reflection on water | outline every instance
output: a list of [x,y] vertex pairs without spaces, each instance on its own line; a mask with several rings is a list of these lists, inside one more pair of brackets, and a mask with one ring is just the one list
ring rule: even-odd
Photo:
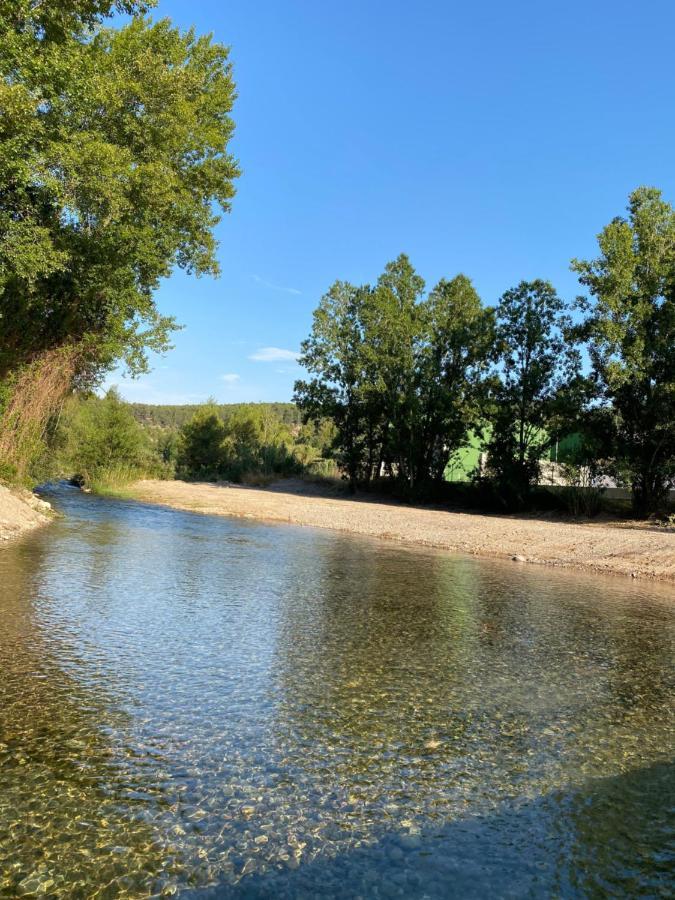
[[94,498],[61,488],[55,497],[68,516],[45,531],[0,552],[0,895],[59,897],[427,897],[668,895],[673,794],[672,666],[675,613],[673,589],[457,558],[306,529],[243,523]]

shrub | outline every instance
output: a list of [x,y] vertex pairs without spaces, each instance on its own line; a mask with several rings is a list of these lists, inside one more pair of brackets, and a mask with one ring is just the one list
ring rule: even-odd
[[160,461],[152,456],[148,438],[116,391],[112,388],[103,399],[92,397],[85,400],[73,397],[66,407],[54,435],[55,465],[53,474],[67,475],[88,486],[127,482],[146,474],[154,473]]
[[181,428],[176,463],[177,477],[200,480],[217,480],[221,477],[225,467],[226,455],[224,444],[227,433],[226,429],[214,405],[209,403],[199,409],[189,421]]

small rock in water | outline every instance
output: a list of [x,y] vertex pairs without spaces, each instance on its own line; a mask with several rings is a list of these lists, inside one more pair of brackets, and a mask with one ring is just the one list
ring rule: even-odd
[[398,839],[399,841],[399,845],[405,849],[410,850],[420,849],[421,841],[417,835],[413,834],[401,834]]
[[512,556],[512,561],[521,562],[525,562],[527,561],[525,556],[521,555],[516,555]]

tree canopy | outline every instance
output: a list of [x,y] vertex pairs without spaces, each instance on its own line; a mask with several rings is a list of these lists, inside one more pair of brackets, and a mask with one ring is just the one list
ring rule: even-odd
[[497,321],[494,351],[497,366],[490,390],[490,406],[485,410],[492,423],[491,435],[487,443],[488,471],[496,480],[505,505],[522,505],[530,488],[538,480],[541,458],[555,436],[559,419],[565,421],[569,412],[569,397],[575,393],[570,389],[579,375],[580,357],[569,336],[570,325],[565,314],[565,305],[549,282],[536,280],[520,283],[503,294],[496,310]]
[[442,280],[427,297],[424,293],[424,283],[404,254],[388,264],[374,288],[337,281],[322,299],[314,315],[311,336],[303,343],[301,362],[313,377],[296,383],[296,400],[308,419],[329,417],[335,422],[342,463],[351,483],[368,482],[386,471],[412,492],[441,479],[450,454],[467,440],[467,430],[477,420],[480,376],[487,366],[491,347],[492,311],[483,307],[469,279],[461,274],[450,281]]
[[604,426],[612,434],[615,471],[632,485],[636,511],[641,514],[652,512],[662,504],[669,488],[675,483],[675,209],[663,200],[659,189],[642,187],[630,194],[627,217],[616,217],[598,236],[600,256],[590,261],[574,260],[572,266],[591,296],[579,301],[587,316],[578,334],[587,342],[596,393],[605,413]]
[[336,281],[318,305],[300,360],[310,378],[296,382],[296,400],[308,421],[326,417],[334,421],[339,462],[353,486],[387,474],[413,494],[442,480],[449,458],[475,440],[483,453],[475,473],[493,500],[511,509],[527,504],[540,478],[540,463],[555,441],[574,438],[574,454],[569,450],[565,461],[577,482],[595,489],[606,475],[632,488],[633,509],[640,517],[664,509],[675,482],[675,211],[657,189],[642,187],[630,194],[627,217],[616,217],[598,236],[600,255],[595,260],[571,262],[590,295],[567,305],[547,280],[523,281],[503,294],[495,309],[483,306],[470,280],[463,275],[441,280],[429,294],[405,254],[388,264],[374,287]]
[[[174,322],[157,311],[153,296],[159,282],[177,266],[198,274],[217,273],[213,229],[220,211],[229,209],[239,168],[227,148],[234,128],[230,113],[236,95],[227,48],[191,31],[182,33],[167,20],[152,21],[142,15],[152,3],[97,0],[56,0],[48,3],[14,0],[0,3],[0,261],[0,378],[58,346],[78,346],[79,370],[98,373],[122,357],[133,371],[144,370],[146,350],[166,348]],[[117,28],[105,27],[105,21],[116,9],[132,16],[130,21]]]

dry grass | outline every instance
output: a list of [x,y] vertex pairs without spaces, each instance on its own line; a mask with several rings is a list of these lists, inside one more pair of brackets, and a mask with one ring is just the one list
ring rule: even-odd
[[20,372],[10,386],[8,399],[5,404],[0,425],[0,462],[20,480],[24,479],[31,464],[42,448],[47,428],[51,418],[60,408],[73,382],[80,360],[80,353],[77,347],[63,347],[45,352]]

